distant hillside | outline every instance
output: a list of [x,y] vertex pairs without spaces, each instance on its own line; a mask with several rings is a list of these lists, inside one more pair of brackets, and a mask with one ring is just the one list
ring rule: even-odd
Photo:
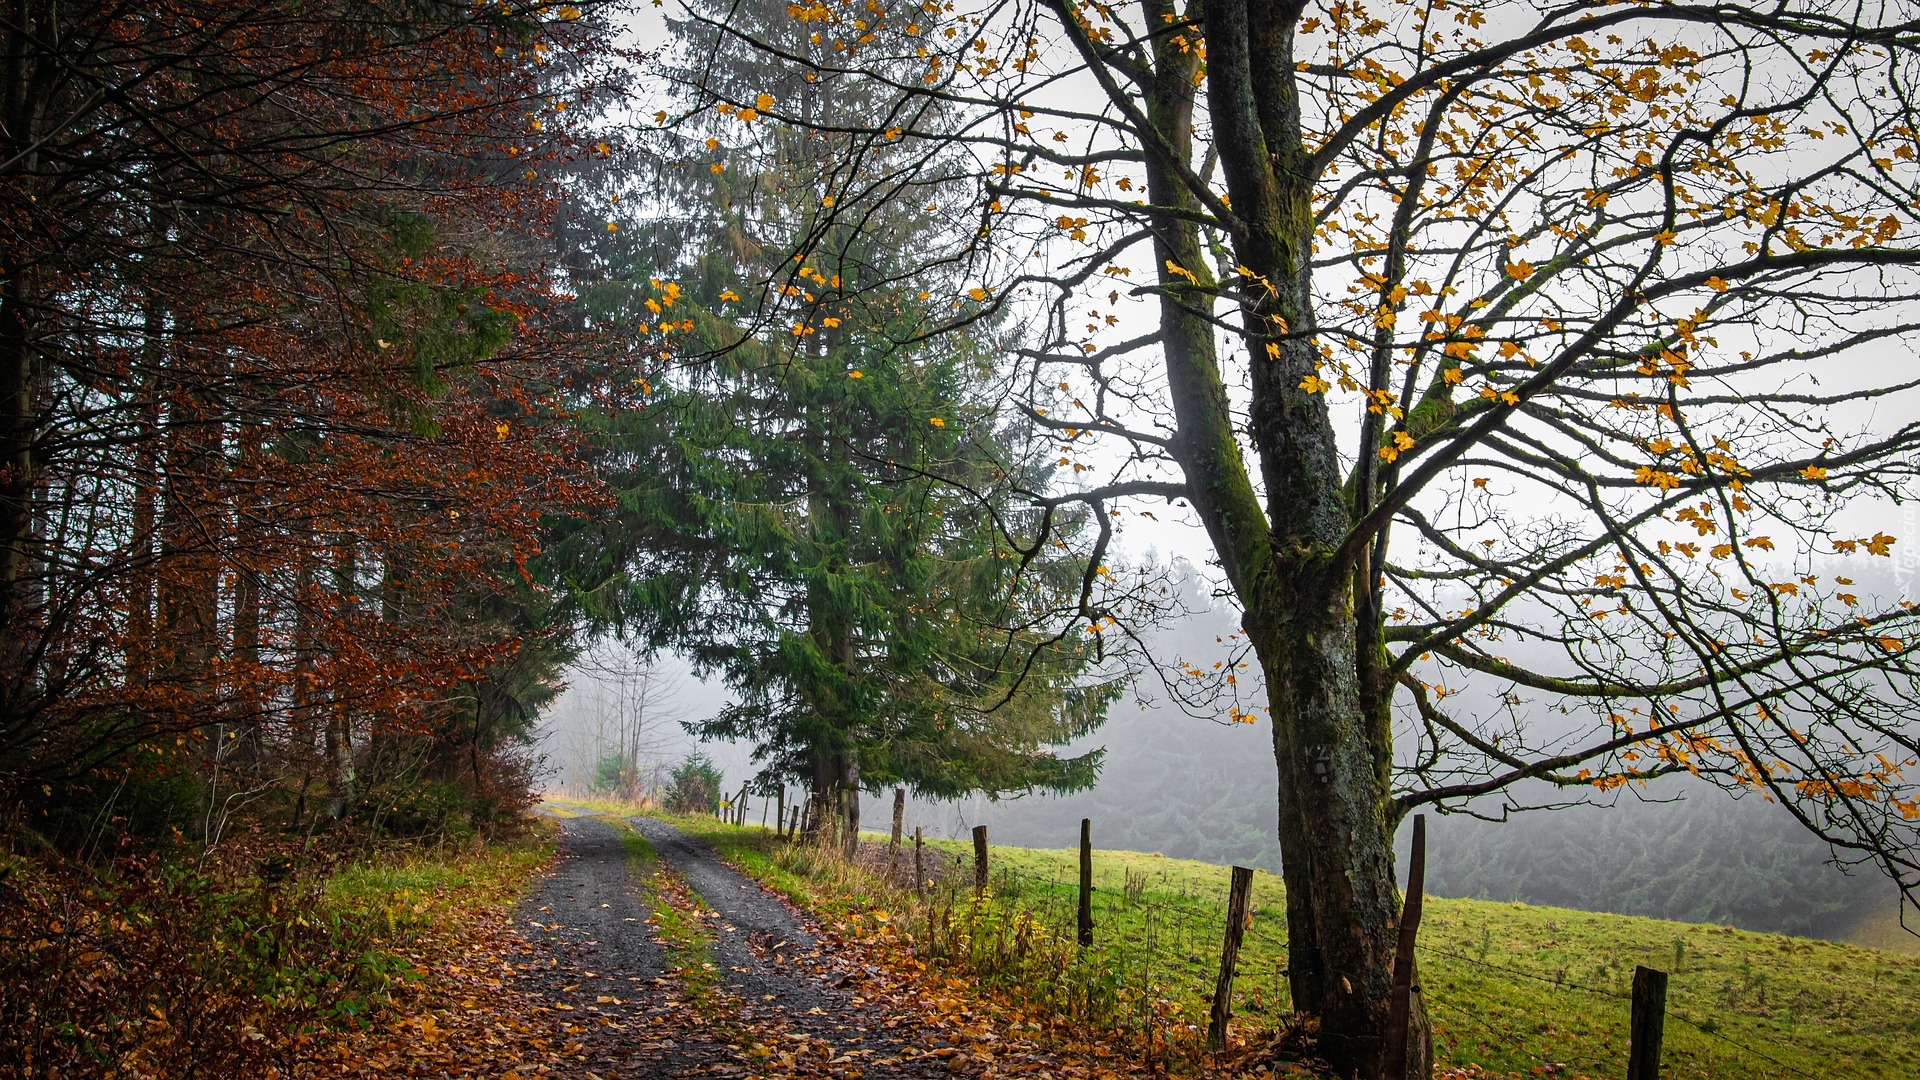
[[1901,914],[1889,905],[1882,905],[1871,912],[1851,929],[1846,936],[1849,941],[1859,945],[1900,953],[1920,956],[1920,917],[1920,910],[1910,903],[1905,906],[1905,926],[1902,925]]
[[[1717,791],[1674,784],[1660,790],[1681,801],[1644,803],[1627,796],[1617,806],[1531,812],[1500,824],[1458,815],[1429,817],[1429,891],[1437,895],[1544,904],[1841,940],[1873,915],[1893,912],[1894,888],[1870,866],[1847,875],[1829,865],[1829,851],[1780,808],[1754,797],[1735,800]],[[1267,725],[1218,725],[1157,707],[1143,712],[1124,704],[1093,741],[1109,747],[1099,786],[1078,796],[916,805],[909,824],[926,823],[930,835],[958,836],[971,824],[987,823],[997,841],[1053,848],[1074,842],[1081,817],[1092,818],[1097,845],[1279,871],[1274,825],[1277,790]],[[868,797],[868,822],[879,822],[888,811],[886,800]]]

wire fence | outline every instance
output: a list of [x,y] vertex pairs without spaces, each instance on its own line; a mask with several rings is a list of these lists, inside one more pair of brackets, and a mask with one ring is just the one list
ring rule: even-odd
[[[1077,944],[1079,885],[1052,868],[1038,869],[995,859],[985,891],[976,891],[972,857],[930,844],[923,851],[913,933],[917,951],[933,965],[964,971],[974,982],[1025,997],[1066,1018],[1147,1037],[1150,1045],[1181,1041],[1204,1030],[1225,932],[1227,887],[1206,888],[1184,877],[1130,868],[1102,874],[1091,897],[1096,944],[1084,949]],[[892,859],[885,844],[863,844],[860,865],[904,892],[915,890],[914,853],[910,842]],[[1252,993],[1235,995],[1242,1013],[1276,1023],[1291,1007],[1284,994],[1275,1000],[1271,977],[1247,981]],[[1284,967],[1282,942],[1276,950],[1265,950],[1272,974]]]
[[[1079,883],[1057,873],[1059,858],[1040,871],[1007,859],[993,860],[986,890],[977,892],[972,857],[943,846],[923,848],[920,887],[916,891],[912,843],[891,856],[885,843],[862,845],[861,866],[903,892],[917,892],[915,946],[933,966],[964,972],[978,984],[1022,995],[1064,1017],[1172,1043],[1194,1043],[1203,1031],[1217,978],[1227,917],[1229,870],[1221,867],[1217,887],[1196,882],[1192,876],[1129,867],[1100,874],[1091,898],[1095,945],[1077,946]],[[1246,947],[1242,950],[1232,1011],[1256,1030],[1273,1030],[1286,1022],[1293,1008],[1288,989],[1284,906],[1277,878],[1257,876]],[[1457,964],[1509,982],[1616,1002],[1622,1020],[1630,1013],[1632,994],[1566,976],[1525,970],[1423,940],[1415,947],[1433,962]],[[1818,1076],[1777,1056],[1783,1040],[1771,1035],[1768,1050],[1725,1033],[1715,1023],[1670,1010],[1664,1014],[1733,1055],[1770,1066],[1781,1076]],[[1517,1036],[1497,1030],[1476,1010],[1430,995],[1425,1000],[1444,1029],[1472,1028],[1499,1046],[1511,1048]]]

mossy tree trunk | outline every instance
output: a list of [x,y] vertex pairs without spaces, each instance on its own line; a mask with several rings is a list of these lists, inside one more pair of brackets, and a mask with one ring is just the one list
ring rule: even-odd
[[[1258,455],[1259,490],[1243,456],[1216,355],[1211,259],[1195,221],[1201,208],[1190,181],[1198,57],[1167,38],[1159,42],[1147,113],[1159,143],[1148,152],[1149,200],[1165,210],[1156,223],[1156,258],[1190,273],[1190,285],[1163,290],[1160,300],[1165,360],[1178,431],[1173,446],[1193,501],[1244,610],[1244,627],[1265,676],[1279,783],[1278,826],[1287,890],[1290,984],[1296,1007],[1320,1016],[1321,1048],[1341,1075],[1376,1076],[1381,1065],[1399,904],[1391,846],[1395,814],[1389,795],[1390,733],[1378,630],[1361,617],[1367,605],[1365,572],[1340,571],[1337,555],[1358,518],[1323,396],[1299,388],[1317,369],[1309,259],[1313,236],[1309,175],[1295,92],[1292,30],[1299,10],[1245,0],[1213,0],[1206,5],[1208,110],[1237,225],[1233,253],[1252,274],[1242,292],[1243,336],[1254,359],[1248,436]],[[1421,1037],[1409,1057],[1423,1076],[1431,1065]],[[1153,17],[1174,17],[1172,5],[1156,0]]]

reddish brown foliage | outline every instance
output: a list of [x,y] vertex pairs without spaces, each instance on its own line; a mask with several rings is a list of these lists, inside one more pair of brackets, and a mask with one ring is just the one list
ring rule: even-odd
[[187,0],[81,6],[34,0],[0,29],[12,57],[0,115],[0,604],[9,631],[0,650],[0,789],[27,796],[88,774],[136,747],[183,736],[213,762],[232,751],[323,768],[333,801],[350,785],[355,749],[376,733],[445,731],[457,715],[481,753],[491,748],[477,706],[449,704],[452,690],[497,672],[543,632],[526,560],[536,552],[539,517],[592,501],[592,486],[575,472],[554,389],[565,344],[546,329],[553,282],[525,251],[552,203],[537,166],[572,152],[569,104],[604,92],[609,29],[593,10],[521,4],[216,3]]

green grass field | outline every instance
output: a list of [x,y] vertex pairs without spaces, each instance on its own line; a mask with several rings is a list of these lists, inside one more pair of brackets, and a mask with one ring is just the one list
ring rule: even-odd
[[[1920,956],[1720,927],[1507,903],[1430,898],[1421,930],[1420,968],[1443,1062],[1505,1074],[1610,1077],[1624,1073],[1631,976],[1638,963],[1670,972],[1665,1063],[1674,1080],[1815,1076],[1910,1080],[1920,1069]],[[1165,1023],[1203,1023],[1219,957],[1229,871],[1221,867],[1138,852],[1095,851],[1096,957],[1124,984],[1144,988]],[[1287,1013],[1282,884],[1272,875],[1257,873],[1253,885],[1254,922],[1246,938],[1235,996],[1236,1023],[1271,1024]],[[997,847],[991,852],[996,897],[1034,911],[1042,923],[1070,932],[1077,852]],[[676,818],[750,871],[799,899],[845,911],[902,902],[877,882],[867,894],[846,874],[812,894],[767,854],[772,841],[756,827],[736,828],[705,819]],[[929,841],[930,848],[964,860],[970,876],[971,845],[964,841]]]

